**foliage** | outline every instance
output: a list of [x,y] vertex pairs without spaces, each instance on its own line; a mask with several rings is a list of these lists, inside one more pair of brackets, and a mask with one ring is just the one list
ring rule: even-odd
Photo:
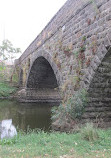
[[63,46],[63,51],[66,56],[70,57],[70,56],[72,53],[72,47],[70,46],[65,46],[64,48]]
[[81,130],[81,135],[83,139],[90,141],[94,141],[98,139],[99,137],[97,129],[94,127],[93,123],[86,123],[85,128],[84,126]]
[[85,36],[83,36],[82,39],[82,41],[86,41],[87,37]]
[[2,61],[9,59],[13,60],[11,59],[15,58],[14,54],[18,53],[22,53],[21,52],[20,48],[14,48],[12,44],[9,40],[5,39],[7,40],[4,40],[2,41],[2,45],[0,47],[0,56]]
[[15,136],[12,138],[0,140],[0,145],[12,145],[18,142],[19,140],[19,135],[17,136]]
[[17,53],[21,53],[21,52],[20,48],[14,48],[12,44],[9,40],[6,39],[5,41],[4,39],[0,47],[0,81],[9,81],[12,73],[12,67],[7,66],[6,61],[11,62],[11,64],[13,64],[13,60],[15,57]]
[[67,101],[67,105],[69,109],[68,112],[69,113],[71,118],[73,119],[77,119],[75,118],[80,119],[81,119],[82,115],[84,112],[85,107],[87,103],[87,95],[86,97],[87,94],[85,90],[83,89],[84,90],[80,90],[75,93],[72,97],[73,98],[71,98]]
[[13,94],[16,90],[16,88],[12,86],[7,83],[3,82],[0,82],[0,97],[7,97]]
[[0,65],[0,71],[2,71],[6,69],[6,67],[4,63],[3,63],[1,64]]
[[59,107],[55,108],[56,107],[52,108],[52,118],[53,122],[59,121],[58,122],[59,125],[60,123],[60,126],[64,126],[64,123],[66,126],[66,123],[70,123],[72,122],[71,120],[81,119],[83,114],[85,110],[85,106],[87,105],[87,93],[84,89],[82,90],[77,91],[70,99],[67,100],[67,101],[64,106],[62,103]]
[[5,80],[5,77],[6,73],[5,75],[6,66],[1,60],[0,65],[0,80]]
[[3,62],[1,63],[0,64],[0,82],[9,81],[10,81],[11,75],[13,70],[13,66],[11,65],[7,65]]
[[13,72],[12,77],[12,79],[11,79],[13,83],[18,83],[19,80],[17,72]]
[[46,133],[42,131],[33,130],[27,133],[27,134],[23,132],[18,132],[18,136],[9,140],[4,140],[4,142],[0,143],[1,144],[0,149],[0,156],[4,158],[19,158],[21,157],[26,158],[24,157],[31,158],[38,157],[45,158],[43,157],[54,158],[61,157],[59,158],[65,157],[69,158],[74,157],[79,158],[88,157],[86,158],[105,157],[111,157],[111,129],[107,130],[98,130],[99,139],[98,139],[92,143],[92,142],[81,139],[81,133],[71,133],[73,134],[62,133],[56,132]]

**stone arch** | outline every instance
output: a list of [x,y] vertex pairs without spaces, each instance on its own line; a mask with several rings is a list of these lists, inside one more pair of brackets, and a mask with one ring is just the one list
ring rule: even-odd
[[[111,48],[109,47],[106,49],[103,45],[97,55],[96,54],[90,66],[90,70],[92,73],[92,75],[90,71],[90,74],[87,78],[86,81],[88,83],[87,90],[88,88],[89,100],[88,106],[86,109],[85,118],[92,120],[100,126],[109,127],[111,127]],[[105,122],[104,124],[103,126],[103,122]]]
[[84,88],[89,89],[89,87],[98,68],[105,56],[109,51],[110,49],[110,47],[107,47],[107,49],[104,45],[100,45],[100,47],[98,47],[98,50],[96,54],[92,60],[88,68],[87,68],[83,77],[83,84],[81,86]]
[[[46,51],[42,50],[38,51],[40,52],[35,52],[33,56],[29,71],[27,76],[26,87],[27,88],[31,88],[34,86],[29,86],[29,82],[32,83],[32,81],[30,77],[30,76],[33,72],[32,68],[33,69],[35,66],[37,69],[37,71],[41,71],[42,70],[43,72],[43,70],[48,72],[49,70],[50,74],[49,72],[49,76],[46,77],[45,74],[46,76],[46,72],[45,71],[43,75],[41,72],[40,72],[41,77],[39,76],[35,76],[35,78],[39,84],[38,86],[37,85],[36,83],[37,88],[38,87],[44,88],[41,86],[43,85],[39,86],[41,82],[40,79],[41,81],[42,77],[44,77],[48,78],[46,79],[48,80],[43,83],[47,82],[45,83],[48,84],[48,81],[51,76],[51,79],[53,80],[50,80],[51,84],[50,83],[49,87],[54,84],[55,85],[51,87],[54,88],[56,88],[58,85],[58,88],[61,84],[61,78],[60,73],[56,65],[53,60],[52,56]],[[41,65],[40,66],[40,67],[37,66]],[[45,86],[44,83],[43,86]],[[57,85],[56,83],[57,81]]]

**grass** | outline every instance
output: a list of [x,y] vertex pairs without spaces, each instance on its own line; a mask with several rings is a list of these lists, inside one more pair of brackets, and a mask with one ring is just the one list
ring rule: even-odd
[[111,129],[107,129],[109,130],[98,130],[98,132],[99,138],[94,141],[88,141],[84,139],[83,138],[81,132],[67,134],[69,133],[62,133],[56,132],[46,133],[42,131],[32,131],[27,133],[27,134],[19,132],[18,136],[12,139],[1,141],[0,142],[0,158],[94,158],[98,157],[101,158],[105,157],[106,158],[110,158],[111,156]]
[[16,88],[12,86],[7,83],[3,82],[0,82],[0,97],[8,97],[13,94],[16,90]]
[[81,134],[83,138],[84,139],[89,141],[93,141],[98,139],[99,137],[98,131],[97,128],[94,127],[93,123],[86,123],[86,126],[81,129]]

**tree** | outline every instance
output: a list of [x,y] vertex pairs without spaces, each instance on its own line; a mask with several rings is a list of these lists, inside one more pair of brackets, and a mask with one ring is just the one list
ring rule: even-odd
[[21,49],[19,48],[14,48],[12,43],[8,40],[7,39],[2,41],[2,45],[0,47],[0,57],[2,62],[6,61],[7,60],[11,60],[12,61],[15,57],[16,54],[21,53]]
[[13,61],[17,54],[20,53],[21,53],[21,52],[20,48],[14,48],[12,43],[8,40],[6,39],[7,40],[3,40],[1,45],[0,48],[0,80],[8,80],[10,78],[10,74],[11,76],[13,69],[8,66],[7,66],[6,62],[11,62],[9,63],[13,64]]

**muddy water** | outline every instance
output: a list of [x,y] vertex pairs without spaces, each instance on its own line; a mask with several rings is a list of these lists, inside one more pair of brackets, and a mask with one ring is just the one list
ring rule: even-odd
[[12,121],[15,127],[24,130],[26,130],[28,127],[32,129],[38,128],[47,131],[51,130],[51,112],[52,104],[54,107],[54,103],[19,103],[15,101],[4,100],[0,100],[0,121],[8,119],[12,119]]

